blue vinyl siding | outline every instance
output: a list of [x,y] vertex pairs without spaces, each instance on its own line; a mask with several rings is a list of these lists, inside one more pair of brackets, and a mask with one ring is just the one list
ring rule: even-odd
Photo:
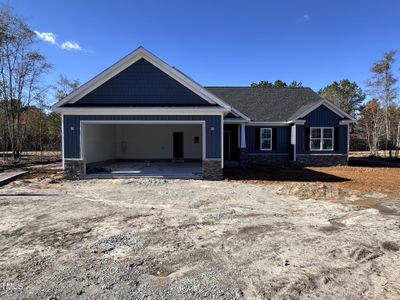
[[[290,153],[290,134],[291,134],[289,126],[246,126],[246,142],[248,153]],[[256,137],[256,128],[276,128],[276,149],[269,151],[261,151],[260,149],[256,149],[256,144],[255,139],[260,137]]]
[[67,106],[77,106],[210,106],[211,104],[156,67],[145,59],[141,59],[104,83],[94,90],[73,104],[65,105]]
[[205,128],[206,134],[206,158],[221,158],[221,116],[217,115],[207,115],[203,116],[199,115],[64,115],[64,158],[80,158],[80,121],[142,121],[188,121],[201,120],[206,122]]
[[[323,105],[322,105],[316,109],[303,118],[306,121],[304,126],[300,125],[297,125],[296,144],[297,145],[296,150],[297,154],[330,154],[328,153],[337,154],[347,154],[347,125],[339,125],[339,123],[342,119],[342,118]],[[305,151],[305,127],[333,127],[339,130],[338,143],[339,141],[338,150],[334,151]]]

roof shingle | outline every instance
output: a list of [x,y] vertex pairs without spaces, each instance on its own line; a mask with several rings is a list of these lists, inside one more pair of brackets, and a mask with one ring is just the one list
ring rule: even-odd
[[291,116],[309,106],[321,100],[319,95],[309,88],[291,88],[261,87],[205,87],[205,88],[230,105],[247,116],[253,121],[264,122],[269,122],[288,121]]

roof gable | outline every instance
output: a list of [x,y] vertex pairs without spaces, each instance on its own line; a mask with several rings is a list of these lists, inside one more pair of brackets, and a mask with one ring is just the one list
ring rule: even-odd
[[343,118],[333,111],[326,106],[325,105],[321,105],[314,109],[302,118],[302,119],[306,120],[306,124],[312,126],[336,126]]
[[316,103],[312,103],[301,107],[296,111],[296,113],[291,116],[290,120],[294,120],[306,117],[308,115],[312,112],[322,107],[324,107],[334,113],[338,116],[344,119],[346,119],[352,122],[355,122],[355,118],[350,115],[328,100],[324,99],[322,99]]
[[205,106],[216,105],[207,101],[143,58],[137,61],[74,103],[66,106],[167,106]]
[[[140,47],[83,85],[62,100],[53,105],[52,109],[58,111],[63,106],[91,106],[95,107],[104,105],[109,106],[167,106],[171,105],[186,106],[196,106],[209,105],[220,106],[226,109],[230,109],[229,105],[205,89],[187,76],[173,68],[142,47]],[[136,84],[131,80],[136,80]]]

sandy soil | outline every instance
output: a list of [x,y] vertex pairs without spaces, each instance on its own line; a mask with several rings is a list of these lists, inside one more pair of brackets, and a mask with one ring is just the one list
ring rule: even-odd
[[[233,181],[214,182],[150,179],[93,180],[70,182],[50,179],[27,178],[0,188],[0,299],[110,299],[114,298],[137,299],[393,299],[400,299],[400,220],[397,214],[400,210],[400,199],[392,195],[343,193],[328,186],[320,187],[329,191],[321,194],[325,200],[300,199],[291,194],[298,194],[299,188],[286,192],[285,185],[264,185]],[[390,209],[391,213],[385,214],[377,209],[356,205],[363,198],[381,199],[380,205]],[[337,192],[342,202],[333,201]]]
[[262,184],[270,185],[275,184],[281,185],[288,183],[314,183],[318,184],[323,183],[351,191],[370,192],[377,192],[395,196],[400,196],[400,168],[352,166],[340,166],[338,167],[318,167],[296,168],[265,167],[248,170],[233,169],[227,172],[227,180],[239,181],[247,183]]

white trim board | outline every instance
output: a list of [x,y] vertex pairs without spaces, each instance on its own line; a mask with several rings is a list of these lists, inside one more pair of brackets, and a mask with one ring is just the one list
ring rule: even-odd
[[292,124],[288,122],[249,122],[245,124],[247,125],[245,126],[289,126]]
[[249,122],[245,120],[235,119],[224,119],[224,124],[238,124],[247,123]]
[[219,115],[222,113],[227,113],[229,110],[222,108],[198,108],[194,107],[180,108],[161,108],[153,107],[155,108],[150,108],[114,107],[85,107],[79,108],[63,107],[55,108],[54,111],[61,112],[66,115]]
[[237,116],[242,118],[246,121],[251,121],[251,119],[244,114],[239,111],[236,109],[232,107],[231,108],[231,113]]
[[210,92],[190,78],[181,72],[172,67],[144,48],[140,47],[135,50],[96,76],[81,86],[63,99],[52,106],[53,110],[67,103],[74,103],[104,83],[134,63],[141,59],[144,59],[167,74],[193,92],[205,100],[212,104],[216,104],[231,111],[231,106]]

